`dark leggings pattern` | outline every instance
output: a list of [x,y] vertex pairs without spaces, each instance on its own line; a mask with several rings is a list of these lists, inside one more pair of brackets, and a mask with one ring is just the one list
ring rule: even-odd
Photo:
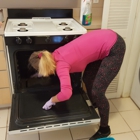
[[108,126],[109,116],[109,103],[105,95],[106,90],[109,85],[118,73],[120,69],[124,57],[125,51],[125,43],[121,36],[117,35],[117,40],[113,47],[111,49],[109,55],[102,60],[96,61],[89,64],[87,66],[84,72],[83,76],[83,80],[85,84],[88,95],[90,99],[93,104],[96,103],[101,119],[100,126],[104,127]]

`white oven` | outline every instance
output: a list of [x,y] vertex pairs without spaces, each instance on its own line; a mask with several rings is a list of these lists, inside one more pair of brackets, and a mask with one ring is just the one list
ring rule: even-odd
[[81,86],[81,73],[74,73],[70,74],[73,90],[73,94],[70,100],[63,102],[58,103],[49,110],[47,111],[42,109],[42,107],[45,103],[45,102],[58,93],[60,89],[59,82],[57,75],[51,76],[44,78],[43,77],[37,78],[31,78],[31,75],[37,72],[33,69],[28,69],[28,59],[30,55],[33,51],[42,50],[46,49],[51,52],[87,32],[79,23],[72,18],[72,14],[73,14],[71,9],[43,9],[39,10],[31,9],[8,9],[8,19],[5,30],[5,40],[7,52],[7,56],[9,63],[9,70],[11,78],[12,96],[12,103],[10,120],[9,129],[9,134],[25,133],[37,131],[47,130],[61,129],[67,127],[71,127],[81,125],[99,123],[100,119],[93,106],[89,103],[90,101],[87,95],[83,90]]

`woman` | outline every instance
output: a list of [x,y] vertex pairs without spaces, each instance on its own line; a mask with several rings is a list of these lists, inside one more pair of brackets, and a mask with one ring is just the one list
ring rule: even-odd
[[32,53],[29,59],[29,62],[34,69],[38,70],[39,74],[43,76],[48,76],[56,72],[58,76],[60,81],[61,91],[57,95],[52,97],[43,107],[43,109],[47,110],[49,109],[58,102],[64,101],[69,99],[72,95],[72,90],[70,78],[69,73],[80,72],[84,71],[83,80],[85,84],[89,97],[93,104],[96,104],[97,108],[98,108],[101,119],[99,130],[89,139],[91,140],[99,138],[106,137],[111,133],[109,125],[108,127],[109,113],[109,104],[107,99],[105,96],[105,92],[108,86],[117,74],[119,72],[123,59],[125,52],[125,43],[121,36],[111,30],[105,29],[100,30],[95,30],[87,33],[81,36],[67,44],[57,49],[52,53],[45,51],[40,51]]

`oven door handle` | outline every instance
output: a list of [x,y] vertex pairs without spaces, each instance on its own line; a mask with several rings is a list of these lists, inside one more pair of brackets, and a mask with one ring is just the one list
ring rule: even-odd
[[8,46],[6,44],[6,52],[7,60],[6,58],[7,61],[8,69],[10,81],[10,87],[12,94],[16,93],[14,91],[14,85],[12,76],[11,67],[10,61],[10,57],[8,51],[9,53],[8,48]]

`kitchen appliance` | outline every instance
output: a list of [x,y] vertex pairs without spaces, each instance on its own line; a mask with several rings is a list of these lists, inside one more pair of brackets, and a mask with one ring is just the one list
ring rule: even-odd
[[70,74],[73,91],[73,94],[70,100],[58,103],[49,110],[47,111],[42,109],[42,107],[50,98],[58,93],[60,89],[59,84],[59,80],[56,74],[48,77],[32,78],[31,77],[36,71],[32,68],[29,69],[28,64],[28,60],[31,53],[38,50],[47,50],[51,52],[58,48],[75,39],[88,31],[72,18],[73,13],[72,9],[8,9],[8,19],[5,30],[5,41],[7,53],[7,57],[9,65],[9,69],[12,91],[12,103],[10,120],[9,129],[9,134],[25,133],[29,132],[59,129],[81,125],[99,123],[100,119],[94,108],[91,104],[89,99],[87,95],[83,90],[81,86],[82,79],[81,76],[82,73],[74,73]]

